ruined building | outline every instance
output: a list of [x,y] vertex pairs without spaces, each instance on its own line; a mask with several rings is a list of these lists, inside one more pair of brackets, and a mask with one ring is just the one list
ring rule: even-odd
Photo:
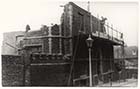
[[[55,24],[55,25],[49,27],[45,25],[39,30],[33,31],[29,29],[24,32],[20,35],[15,36],[15,39],[18,57],[15,55],[2,55],[3,68],[2,72],[3,78],[2,82],[4,86],[61,86],[89,86],[89,70],[88,49],[86,41],[90,33],[93,40],[92,53],[92,68],[93,84],[94,86],[100,83],[100,82],[105,83],[111,81],[115,81],[118,79],[116,67],[114,63],[114,59],[113,46],[123,46],[124,43],[123,38],[123,34],[119,32],[112,27],[105,23],[105,18],[100,19],[94,16],[91,16],[91,13],[81,8],[75,4],[70,2],[64,6],[64,11],[61,18],[61,24],[59,25]],[[91,28],[92,25],[92,30]]]

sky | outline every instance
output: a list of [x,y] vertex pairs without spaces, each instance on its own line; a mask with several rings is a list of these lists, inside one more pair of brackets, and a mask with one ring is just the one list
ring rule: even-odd
[[[53,1],[43,0],[0,0],[0,38],[2,39],[2,35],[1,35],[3,32],[20,31],[25,31],[25,28],[27,24],[29,24],[31,28],[31,30],[36,30],[40,29],[41,25],[46,25],[50,26],[52,22],[54,24],[59,24],[60,22],[60,18],[64,8],[59,6],[64,5],[69,2],[57,0]],[[107,2],[98,2],[97,0],[93,2],[90,0],[90,13],[91,11],[92,15],[97,16],[98,13],[100,17],[103,16],[107,18],[108,19],[107,21],[120,31],[124,33],[124,39],[127,45],[129,46],[138,45],[138,3],[136,2],[118,2],[120,1],[114,2],[111,1]],[[75,3],[81,7],[87,10],[87,1],[83,0],[85,1],[77,1],[73,3]]]

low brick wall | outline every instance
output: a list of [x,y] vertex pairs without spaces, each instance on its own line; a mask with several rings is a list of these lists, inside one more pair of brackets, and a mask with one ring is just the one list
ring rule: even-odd
[[23,69],[24,65],[23,67],[23,61],[21,60],[21,56],[13,55],[2,55],[2,86],[22,86],[23,84]]

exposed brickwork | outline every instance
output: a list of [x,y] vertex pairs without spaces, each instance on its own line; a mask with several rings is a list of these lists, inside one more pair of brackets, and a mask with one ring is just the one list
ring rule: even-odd
[[52,53],[57,54],[59,54],[61,49],[60,50],[60,45],[59,41],[60,43],[60,38],[52,38]]
[[60,28],[59,30],[59,25],[54,25],[51,29],[51,34],[54,35],[58,35],[62,33],[59,32]]

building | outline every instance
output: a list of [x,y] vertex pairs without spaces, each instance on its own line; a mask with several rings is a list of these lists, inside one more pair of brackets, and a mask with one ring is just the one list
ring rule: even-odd
[[[115,61],[119,63],[117,64],[124,65],[126,71],[126,75],[124,75],[128,78],[133,78],[131,77],[136,78],[137,78],[138,72],[138,47],[136,46],[125,46],[124,49],[124,55],[122,59],[122,48],[121,47],[117,47],[114,49],[114,53]],[[124,62],[123,60],[124,58]]]
[[[92,53],[92,63],[91,61],[92,66],[93,86],[94,86],[100,83],[105,83],[111,81],[115,81],[115,79],[111,80],[115,73],[116,73],[115,69],[114,60],[114,54],[113,47],[116,46],[123,46],[124,44],[123,38],[123,34],[119,32],[112,27],[105,23],[105,18],[100,19],[94,16],[93,16],[87,11],[83,9],[75,4],[71,2],[70,2],[64,6],[64,11],[61,18],[61,24],[59,25],[55,24],[55,25],[49,27],[45,25],[39,30],[35,31],[31,31],[31,30],[25,32],[22,39],[21,39],[17,42],[19,49],[18,48],[18,53],[21,57],[22,63],[23,67],[23,76],[21,80],[24,81],[20,84],[22,85],[29,86],[89,86],[89,62],[88,57],[89,59],[88,48],[86,43],[86,39],[91,35],[91,36],[94,41],[93,40]],[[2,60],[4,61],[5,56],[3,54],[3,58]],[[2,68],[5,68],[4,64]],[[17,38],[18,40],[18,35]]]
[[[3,34],[3,40],[2,51],[2,55],[17,55],[18,53],[18,49],[17,42],[23,38],[24,32],[20,31],[16,31],[14,32],[8,32]],[[18,40],[17,38],[18,36]]]

